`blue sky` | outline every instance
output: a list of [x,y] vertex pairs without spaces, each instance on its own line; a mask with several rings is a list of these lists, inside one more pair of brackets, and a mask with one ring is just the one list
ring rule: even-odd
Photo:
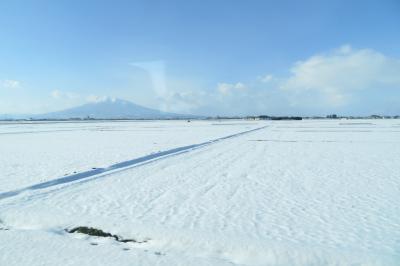
[[218,115],[275,114],[325,115],[330,113],[351,114],[400,114],[400,1],[368,1],[110,1],[36,1],[2,0],[0,4],[0,113],[39,113],[57,110],[111,97],[127,99],[146,106],[173,112]]

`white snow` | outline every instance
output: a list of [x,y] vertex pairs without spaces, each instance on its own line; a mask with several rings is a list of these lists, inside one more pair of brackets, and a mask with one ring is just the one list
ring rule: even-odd
[[50,180],[70,174],[89,170],[93,168],[106,167],[110,165],[157,152],[188,145],[198,143],[255,128],[260,126],[260,123],[243,121],[238,122],[202,121],[193,121],[189,123],[185,121],[126,121],[124,122],[84,122],[78,123],[30,122],[22,124],[18,123],[6,123],[0,124],[0,145],[1,149],[0,166],[1,171],[0,178],[0,193],[6,191],[24,187],[41,182]]
[[[0,199],[0,265],[340,265],[399,265],[400,255],[400,120],[308,120],[302,121],[258,122],[241,121],[217,122],[208,121],[187,123],[175,121],[40,125],[6,125],[0,131],[13,133],[0,135],[1,159],[1,185],[0,194],[62,176],[64,172],[80,171],[131,159],[154,152],[197,143],[268,125],[263,129],[227,139],[187,152],[148,163],[45,188],[27,191]],[[76,226],[92,226],[114,234],[139,240],[150,239],[145,243],[120,243],[110,238],[89,237],[81,234],[67,234],[64,229]],[[40,178],[30,176],[29,172],[42,174]],[[15,169],[8,164],[17,164],[23,166]],[[99,131],[103,127],[117,131]],[[15,133],[34,130],[38,133]],[[153,141],[161,144],[155,148]]]

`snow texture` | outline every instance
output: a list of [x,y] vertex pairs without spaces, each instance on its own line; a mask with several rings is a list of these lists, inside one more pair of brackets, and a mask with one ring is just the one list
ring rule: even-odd
[[[400,140],[400,122],[396,120],[308,120],[302,121],[253,122],[237,121],[197,121],[189,123],[181,121],[92,123],[8,124],[0,126],[1,168],[1,194],[54,180],[66,173],[83,172],[94,167],[106,167],[161,151],[205,143],[186,150],[111,171],[101,172],[85,178],[28,190],[0,199],[0,265],[399,265],[400,257]],[[89,226],[129,239],[137,239],[138,243],[121,243],[112,238],[103,238],[71,233],[64,231],[78,226]]]

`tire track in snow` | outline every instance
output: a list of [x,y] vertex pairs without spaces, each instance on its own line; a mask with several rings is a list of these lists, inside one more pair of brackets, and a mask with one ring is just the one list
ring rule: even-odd
[[23,188],[6,192],[0,193],[0,200],[16,196],[24,192],[38,190],[47,188],[76,181],[81,180],[100,175],[137,166],[145,164],[158,160],[199,149],[224,140],[236,137],[266,128],[267,126],[257,128],[237,133],[223,137],[201,143],[189,145],[155,153],[130,160],[125,161],[111,165],[105,168],[98,168],[87,171],[65,176],[61,177],[48,181],[40,183]]

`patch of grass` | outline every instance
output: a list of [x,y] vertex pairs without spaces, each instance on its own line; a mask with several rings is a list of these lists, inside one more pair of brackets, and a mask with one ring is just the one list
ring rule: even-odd
[[92,236],[103,237],[111,237],[115,239],[116,241],[124,243],[132,242],[137,243],[144,243],[148,241],[148,239],[146,239],[142,241],[138,241],[134,239],[125,239],[117,235],[114,235],[110,233],[102,231],[101,229],[97,229],[92,227],[80,226],[69,230],[67,229],[65,230],[69,233],[80,233]]
[[118,240],[118,237],[115,235],[113,235],[110,233],[105,232],[99,229],[94,228],[90,227],[80,226],[81,227],[76,227],[70,230],[66,230],[70,233],[80,233],[92,236],[105,237],[112,237]]

